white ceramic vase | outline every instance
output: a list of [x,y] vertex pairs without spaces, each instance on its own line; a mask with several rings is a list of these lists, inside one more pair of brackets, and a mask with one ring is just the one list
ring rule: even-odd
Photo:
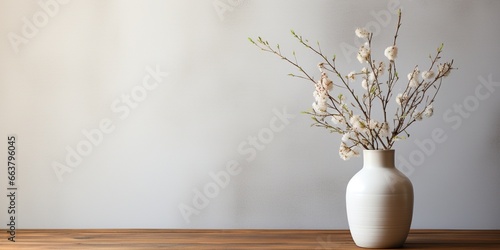
[[354,241],[357,246],[365,248],[392,248],[401,247],[404,243],[407,237],[411,225],[413,210],[413,188],[409,179],[394,166],[395,153],[394,150],[363,150],[363,168],[351,178],[348,184],[346,192],[346,204],[348,220],[351,234]]

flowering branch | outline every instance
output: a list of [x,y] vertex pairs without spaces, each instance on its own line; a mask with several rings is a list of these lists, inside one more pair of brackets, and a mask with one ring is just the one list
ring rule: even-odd
[[[401,92],[397,94],[394,103],[392,98],[395,90],[396,84],[400,78],[396,66],[396,60],[398,53],[397,40],[401,23],[401,11],[399,11],[398,20],[394,37],[393,44],[385,49],[384,54],[387,60],[376,61],[372,56],[371,49],[373,34],[362,27],[355,30],[355,34],[366,41],[358,50],[357,59],[364,67],[359,71],[352,71],[346,75],[341,74],[336,67],[336,56],[330,59],[322,52],[319,42],[316,49],[310,45],[308,40],[297,34],[292,29],[291,34],[301,44],[321,58],[319,65],[320,78],[316,81],[312,75],[304,70],[298,62],[294,51],[292,60],[281,52],[279,45],[272,46],[260,37],[255,41],[249,37],[249,41],[262,50],[276,55],[292,65],[299,70],[300,75],[290,74],[289,75],[307,80],[313,83],[315,88],[313,95],[315,99],[312,105],[313,109],[305,113],[311,115],[314,122],[312,126],[325,128],[332,132],[342,134],[342,140],[339,151],[340,157],[346,160],[359,154],[359,148],[370,149],[390,149],[398,139],[406,138],[400,134],[410,135],[407,131],[410,125],[427,117],[431,117],[434,111],[433,104],[442,84],[443,78],[448,76],[452,69],[453,61],[440,63],[443,44],[437,49],[435,56],[429,56],[431,62],[429,68],[421,73],[417,64],[408,75],[408,81]],[[391,105],[397,105],[391,128],[388,112]],[[356,81],[359,77],[361,81],[361,86],[364,90],[360,97],[356,92]],[[381,107],[382,117],[377,117],[374,107]],[[334,83],[329,77],[332,72],[338,79],[338,84]],[[387,79],[382,78],[387,71]],[[338,88],[333,95],[334,86]],[[352,101],[347,101],[346,95]]]

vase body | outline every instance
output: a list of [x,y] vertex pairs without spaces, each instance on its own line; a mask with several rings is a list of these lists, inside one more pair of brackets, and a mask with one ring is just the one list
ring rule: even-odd
[[349,226],[352,237],[357,246],[367,248],[392,248],[401,247],[404,243],[408,235],[411,224],[413,211],[413,187],[409,179],[394,166],[395,153],[394,150],[364,150],[363,155],[363,168],[351,178],[348,184],[346,192],[346,204]]

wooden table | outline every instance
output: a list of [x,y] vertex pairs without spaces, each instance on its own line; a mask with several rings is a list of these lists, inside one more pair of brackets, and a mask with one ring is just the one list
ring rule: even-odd
[[[4,232],[4,239],[0,239],[0,249],[195,249],[199,250],[208,249],[336,249],[360,249],[355,246],[348,230],[191,230],[121,229],[115,230],[16,230],[16,242],[7,241],[8,235]],[[412,230],[403,249],[500,249],[500,230]]]

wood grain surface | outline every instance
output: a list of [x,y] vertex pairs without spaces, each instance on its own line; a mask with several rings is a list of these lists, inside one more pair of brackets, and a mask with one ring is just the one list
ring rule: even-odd
[[[181,230],[137,229],[75,230],[44,230],[17,230],[16,235],[16,242],[7,241],[8,233],[4,233],[4,239],[0,239],[0,249],[195,249],[199,250],[210,249],[340,249],[360,249],[354,244],[348,230]],[[500,230],[412,230],[403,249],[500,249]]]

